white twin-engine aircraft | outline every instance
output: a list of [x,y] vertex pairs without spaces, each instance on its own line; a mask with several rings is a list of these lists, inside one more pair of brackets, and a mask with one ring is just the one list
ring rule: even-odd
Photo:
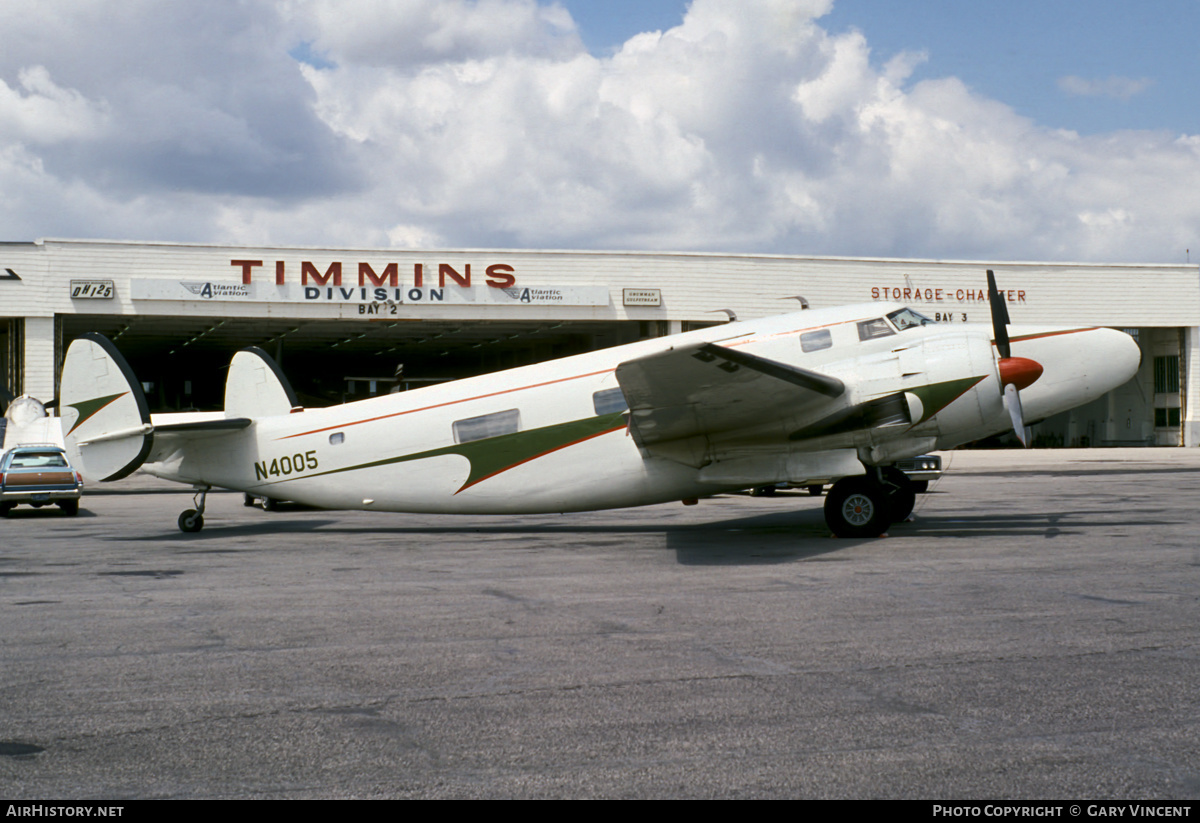
[[912,512],[914,489],[893,461],[1015,429],[1024,442],[1029,422],[1093,401],[1133,377],[1139,365],[1139,348],[1128,335],[1106,328],[1013,328],[1009,337],[1007,310],[988,271],[994,325],[936,324],[904,305],[876,302],[729,324],[323,409],[301,409],[281,369],[257,347],[237,352],[228,371],[224,412],[150,415],[137,379],[110,340],[91,333],[71,343],[62,370],[60,409],[67,446],[86,477],[113,481],[137,470],[197,487],[197,508],[181,513],[178,526],[187,533],[202,529],[205,493],[214,486],[326,508],[405,512],[509,514],[565,512],[656,504],[777,483],[833,484],[825,504],[826,522],[837,536],[875,537]]

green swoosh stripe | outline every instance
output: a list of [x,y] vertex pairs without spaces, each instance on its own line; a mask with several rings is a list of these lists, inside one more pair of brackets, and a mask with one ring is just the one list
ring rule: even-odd
[[482,481],[534,459],[603,434],[622,429],[626,426],[625,413],[619,412],[605,415],[445,447],[316,473],[307,477],[327,475],[407,462],[451,454],[465,457],[470,463],[471,468],[467,479],[456,494]]
[[130,392],[122,392],[116,394],[68,404],[72,408],[76,409],[79,415],[78,419],[67,433],[68,436],[77,428],[105,407]]
[[915,421],[913,425],[919,425],[935,415],[986,377],[982,376],[963,378],[924,386],[904,389],[918,397],[922,403],[923,413],[921,420]]

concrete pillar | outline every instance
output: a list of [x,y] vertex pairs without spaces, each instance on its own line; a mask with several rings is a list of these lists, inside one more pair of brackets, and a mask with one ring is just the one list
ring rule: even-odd
[[55,317],[25,317],[24,322],[24,337],[23,392],[47,403],[54,399],[56,382],[55,367]]
[[1184,373],[1181,377],[1182,399],[1182,418],[1181,422],[1183,439],[1183,445],[1187,447],[1200,447],[1200,327],[1186,327],[1184,331],[1184,342],[1180,360]]

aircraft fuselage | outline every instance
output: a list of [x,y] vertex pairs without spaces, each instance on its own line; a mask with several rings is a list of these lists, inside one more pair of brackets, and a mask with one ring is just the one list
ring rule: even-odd
[[[903,325],[901,304],[871,303],[734,323],[329,408],[255,418],[247,428],[205,440],[202,448],[157,443],[143,469],[169,479],[332,508],[411,512],[486,513],[564,512],[660,503],[782,481],[825,483],[926,451],[949,448],[1010,429],[990,326],[970,324]],[[1036,360],[1045,372],[1022,392],[1026,420],[1037,420],[1095,399],[1129,379],[1138,366],[1138,345],[1121,332],[1096,328],[1055,329],[1011,327],[1013,355]],[[672,380],[672,352],[689,352],[698,362],[727,350],[756,358],[749,368],[720,358],[710,372],[684,379],[668,404],[652,394]],[[780,403],[773,403],[772,376],[762,377],[765,361],[843,384],[836,397],[778,382]],[[742,393],[736,374],[742,367],[754,372]],[[680,366],[703,368],[680,353]],[[646,396],[631,387],[644,378]]]

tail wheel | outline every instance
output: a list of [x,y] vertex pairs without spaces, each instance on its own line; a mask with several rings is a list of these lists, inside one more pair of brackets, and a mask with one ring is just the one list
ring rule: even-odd
[[882,534],[891,522],[891,509],[886,488],[868,476],[846,477],[833,485],[827,495],[824,510],[827,524],[836,536],[853,538],[876,537]]
[[181,531],[185,533],[195,533],[200,531],[203,527],[204,522],[203,515],[192,508],[181,513],[177,522]]

